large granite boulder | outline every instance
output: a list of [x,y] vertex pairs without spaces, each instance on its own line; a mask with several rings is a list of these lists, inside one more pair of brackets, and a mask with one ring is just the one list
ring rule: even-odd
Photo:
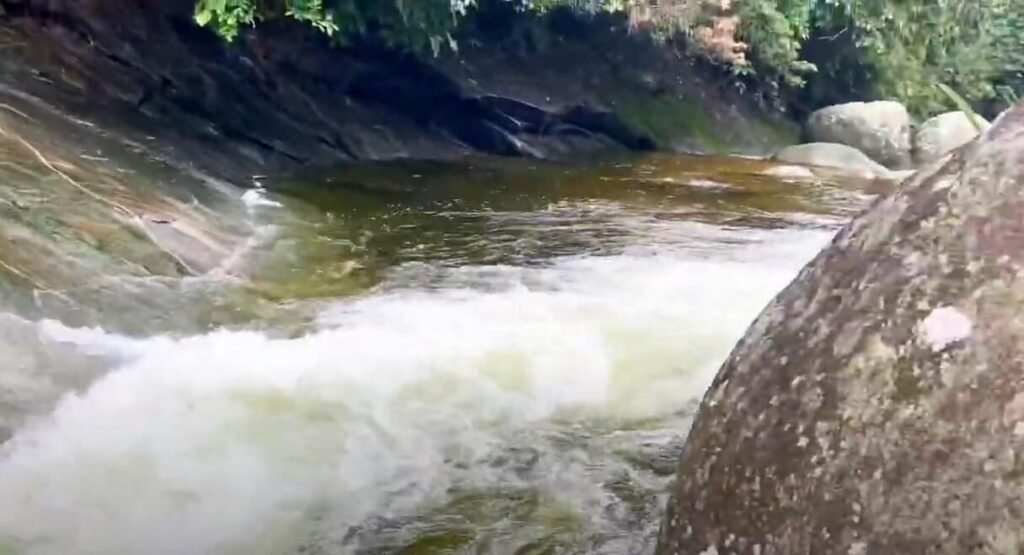
[[922,123],[917,129],[914,135],[914,159],[916,164],[924,164],[938,159],[953,150],[969,142],[978,136],[980,132],[990,126],[989,122],[979,116],[975,115],[975,122],[971,122],[971,116],[962,111],[954,111],[938,115]]
[[879,101],[869,103],[857,102],[832,106],[813,112],[807,123],[807,133],[813,142],[838,143],[853,147],[863,152],[876,161],[892,169],[906,169],[911,166],[912,134],[912,122],[909,113],[901,103],[889,101]]
[[840,144],[830,143],[810,143],[785,147],[774,155],[773,159],[780,162],[810,166],[825,167],[838,169],[856,176],[868,178],[885,177],[890,175],[891,171],[874,161],[862,152],[852,147]]
[[979,140],[955,152],[948,161],[925,168],[853,222],[762,313],[728,359],[706,395],[681,457],[677,484],[657,549],[660,554],[991,554],[1024,554],[1024,143],[1024,103],[1003,115]]

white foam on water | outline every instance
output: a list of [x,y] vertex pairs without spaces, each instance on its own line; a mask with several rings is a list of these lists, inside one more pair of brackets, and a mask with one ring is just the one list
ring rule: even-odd
[[543,268],[488,267],[455,269],[446,283],[432,290],[393,288],[354,302],[340,303],[323,313],[318,331],[296,339],[273,339],[256,332],[223,331],[181,339],[161,337],[135,340],[47,323],[42,332],[85,349],[108,350],[125,362],[82,394],[66,396],[49,417],[22,431],[0,451],[0,548],[28,555],[211,554],[265,554],[289,552],[325,514],[336,528],[356,525],[373,515],[400,515],[424,502],[439,500],[456,480],[486,479],[485,470],[451,464],[487,451],[503,436],[571,410],[612,418],[640,418],[670,413],[701,396],[722,359],[759,310],[829,238],[827,232],[786,230],[747,232],[745,242],[713,254],[666,249],[604,257],[563,259]]
[[242,202],[250,209],[254,209],[258,207],[280,208],[284,206],[279,202],[271,200],[266,197],[266,191],[261,188],[253,188],[245,191],[240,197]]

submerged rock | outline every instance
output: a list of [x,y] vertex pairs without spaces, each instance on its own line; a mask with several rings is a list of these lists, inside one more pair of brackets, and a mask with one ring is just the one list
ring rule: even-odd
[[970,116],[962,111],[955,111],[942,114],[929,119],[919,126],[914,135],[914,151],[915,163],[924,164],[936,160],[976,138],[979,134],[979,128],[984,129],[990,126],[988,122],[979,116],[975,116],[977,125],[971,121]]
[[810,169],[806,167],[797,165],[779,165],[767,169],[763,171],[764,174],[778,178],[785,181],[813,181],[816,177],[815,173]]
[[891,173],[888,169],[874,161],[862,152],[852,147],[840,144],[830,143],[809,143],[787,147],[781,150],[774,156],[775,160],[789,164],[835,168],[866,178],[886,177]]
[[677,488],[661,533],[659,553],[855,554],[922,553],[948,554],[1024,552],[1024,383],[1024,103],[1003,115],[978,141],[954,153],[946,163],[925,168],[851,224],[765,310],[733,352],[706,395],[680,460]]
[[860,150],[876,161],[892,169],[905,169],[911,166],[911,134],[912,122],[909,113],[901,103],[889,101],[880,101],[867,103],[859,102],[836,105],[819,110],[812,114],[807,123],[807,131],[812,141],[843,144]]

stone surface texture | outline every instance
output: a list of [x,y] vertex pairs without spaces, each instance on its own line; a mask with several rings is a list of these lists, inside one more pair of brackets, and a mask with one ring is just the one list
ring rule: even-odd
[[890,101],[858,102],[837,105],[824,108],[813,113],[807,123],[807,133],[812,141],[844,144],[860,150],[876,161],[891,169],[908,169],[911,165],[912,135],[912,120],[906,108],[901,103]]
[[955,152],[949,159],[924,168],[850,224],[762,313],[730,356],[707,393],[681,458],[677,487],[662,530],[659,554],[855,555],[874,554],[1014,554],[1024,552],[1024,286],[1024,104],[1004,113],[978,140]]
[[979,134],[979,127],[983,130],[989,127],[989,123],[979,116],[974,116],[977,120],[977,127],[971,120],[969,115],[961,111],[955,111],[941,114],[925,121],[915,130],[914,141],[914,156],[916,164],[925,164],[936,160],[976,138]]

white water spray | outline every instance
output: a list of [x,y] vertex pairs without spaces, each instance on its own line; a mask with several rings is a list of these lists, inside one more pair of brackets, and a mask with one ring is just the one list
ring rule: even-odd
[[[486,485],[510,478],[473,464],[517,432],[569,414],[618,419],[650,418],[668,414],[699,397],[724,356],[759,309],[829,237],[824,231],[744,231],[745,245],[710,253],[665,249],[606,257],[562,259],[545,268],[484,267],[451,270],[442,288],[426,290],[392,287],[379,295],[336,305],[322,314],[318,331],[293,339],[271,339],[259,333],[221,331],[197,337],[132,340],[93,330],[71,330],[55,324],[40,325],[41,335],[83,348],[126,361],[83,394],[67,396],[50,416],[22,430],[0,454],[0,549],[28,555],[290,553],[323,521],[342,531],[378,515],[400,515],[443,498],[454,484]],[[555,493],[582,510],[599,495],[576,479],[552,471],[547,476]]]

